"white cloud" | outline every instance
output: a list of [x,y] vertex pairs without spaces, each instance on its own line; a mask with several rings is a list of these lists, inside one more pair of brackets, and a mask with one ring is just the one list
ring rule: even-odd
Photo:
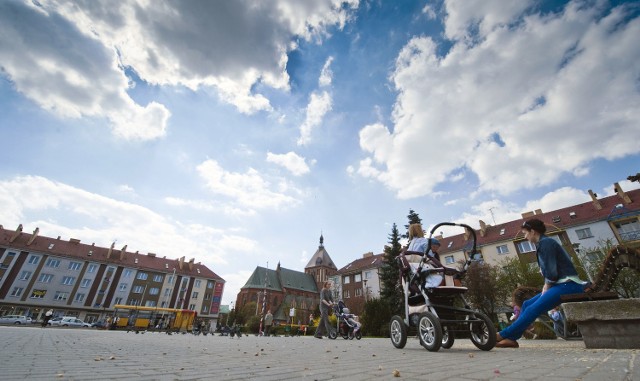
[[[108,247],[116,240],[119,247],[127,245],[129,251],[151,252],[170,258],[177,258],[185,247],[189,247],[189,255],[199,259],[214,271],[215,267],[227,264],[225,257],[234,252],[253,253],[258,245],[250,238],[241,236],[227,228],[221,229],[198,224],[187,224],[170,219],[143,206],[109,198],[41,177],[33,176],[24,176],[0,182],[0,209],[3,210],[2,222],[3,226],[18,226],[21,222],[27,230],[39,227],[42,235],[58,235],[71,238],[80,238],[85,242],[93,242],[100,246]],[[47,219],[34,219],[29,216],[47,214]]]
[[332,109],[332,97],[326,90],[319,93],[315,92],[310,95],[310,100],[306,112],[306,118],[304,122],[300,127],[300,136],[296,144],[304,146],[310,143],[311,139],[312,130],[321,124],[325,114]]
[[362,127],[359,143],[369,160],[362,160],[358,173],[384,183],[401,198],[411,198],[431,193],[434,187],[455,177],[450,176],[461,170],[473,172],[479,180],[478,190],[507,194],[523,188],[532,188],[550,184],[566,172],[576,176],[587,176],[591,161],[600,158],[611,160],[639,153],[640,129],[636,128],[640,115],[640,95],[636,87],[640,48],[635,39],[640,33],[640,19],[626,20],[622,6],[603,16],[597,8],[571,3],[558,15],[521,14],[528,5],[519,2],[506,6],[500,1],[470,3],[464,2],[447,2],[447,32],[454,44],[445,56],[439,56],[437,43],[427,37],[414,37],[399,53],[391,79],[399,94],[394,107],[392,128],[376,125]]
[[330,68],[331,64],[333,61],[333,57],[330,56],[326,61],[324,65],[323,66],[319,79],[319,86],[322,87],[330,86],[332,82],[333,74]]
[[273,186],[256,169],[250,168],[244,173],[232,172],[224,170],[216,160],[208,160],[197,166],[197,171],[205,182],[206,187],[215,194],[224,196],[241,206],[246,208],[255,209],[273,208],[274,209],[292,207],[299,204],[300,200],[292,195],[299,196],[302,192],[282,180],[278,180],[277,184]]
[[[3,37],[3,42],[0,46],[0,58],[4,74],[12,81],[16,89],[44,109],[65,118],[97,117],[107,119],[115,135],[128,140],[147,140],[165,136],[170,111],[164,106],[153,101],[145,106],[136,104],[127,93],[129,83],[117,59],[113,47],[103,45],[93,36],[80,34],[75,25],[62,18],[40,11],[31,6],[17,2],[3,2],[0,6],[0,33]],[[61,44],[66,45],[66,49],[60,49]]]
[[289,152],[285,154],[276,154],[269,152],[267,154],[267,162],[271,162],[281,166],[285,168],[297,177],[310,172],[309,166],[307,164],[304,157],[302,157],[293,152]]

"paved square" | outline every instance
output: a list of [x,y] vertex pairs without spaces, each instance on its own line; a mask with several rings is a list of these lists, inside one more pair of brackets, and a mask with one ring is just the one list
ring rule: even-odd
[[431,353],[421,347],[417,339],[411,337],[403,350],[395,349],[389,339],[332,340],[309,337],[268,337],[244,336],[240,339],[217,336],[169,335],[149,332],[142,334],[81,328],[53,328],[0,326],[1,347],[0,352],[0,380],[101,380],[124,379],[159,380],[442,380],[590,380],[595,381],[640,380],[640,370],[636,367],[638,350],[585,349],[582,341],[521,341],[520,349],[495,349],[486,353],[476,349],[468,339],[457,340],[452,348]]

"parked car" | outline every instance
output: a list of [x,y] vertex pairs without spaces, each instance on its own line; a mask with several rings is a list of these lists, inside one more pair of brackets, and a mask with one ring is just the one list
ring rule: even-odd
[[28,324],[32,323],[32,319],[31,318],[24,315],[6,315],[1,317],[0,318],[0,324],[18,324],[16,325],[24,324]]
[[58,325],[58,324],[62,318],[63,317],[54,317],[49,320],[47,324],[50,325]]
[[91,327],[101,329],[105,329],[107,328],[107,324],[106,320],[99,320],[91,324]]
[[64,316],[66,317],[63,317],[58,320],[55,319],[57,318],[52,319],[49,323],[53,326],[79,327],[91,327],[91,324],[85,322],[81,320],[74,317]]

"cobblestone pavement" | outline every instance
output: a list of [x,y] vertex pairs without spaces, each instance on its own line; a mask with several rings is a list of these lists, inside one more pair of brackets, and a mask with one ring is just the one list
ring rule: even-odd
[[443,380],[591,380],[595,381],[640,380],[640,367],[635,365],[639,350],[585,349],[582,341],[534,341],[522,340],[519,349],[494,349],[488,352],[477,350],[468,339],[456,341],[452,348],[433,353],[422,348],[416,338],[410,338],[403,350],[394,348],[389,339],[333,340],[304,337],[268,337],[244,336],[240,339],[218,336],[169,335],[149,332],[142,334],[81,328],[53,328],[0,326],[0,380],[102,380],[125,379],[158,380]]

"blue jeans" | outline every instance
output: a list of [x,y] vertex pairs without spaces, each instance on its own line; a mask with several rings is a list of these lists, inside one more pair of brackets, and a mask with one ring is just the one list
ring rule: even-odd
[[570,281],[567,282],[555,285],[547,290],[544,294],[539,294],[527,300],[523,303],[520,315],[510,326],[499,332],[500,336],[505,339],[518,340],[529,326],[542,314],[546,314],[547,312],[561,303],[560,295],[580,293],[584,292],[583,285]]

